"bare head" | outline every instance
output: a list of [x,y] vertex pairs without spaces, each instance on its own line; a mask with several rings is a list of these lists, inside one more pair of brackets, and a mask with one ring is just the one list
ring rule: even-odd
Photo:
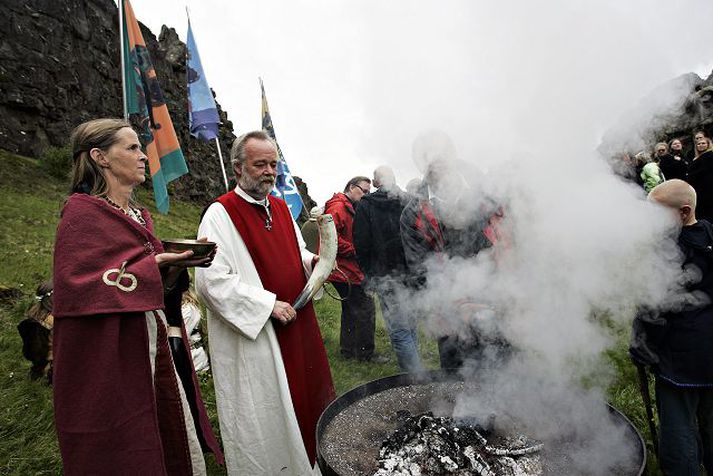
[[386,188],[392,188],[396,184],[394,172],[390,167],[385,165],[381,165],[374,170],[373,174],[374,178],[373,183],[374,187],[379,188],[385,187]]
[[[131,147],[138,147],[138,152],[134,151],[138,159],[137,166],[129,178],[142,182],[145,178],[138,169],[138,162],[145,162],[146,158],[140,148],[138,138],[128,122],[119,119],[109,118],[103,118],[85,122],[75,128],[70,137],[70,147],[72,151],[73,162],[71,174],[71,193],[85,193],[98,196],[105,196],[109,191],[111,179],[112,167],[117,168],[126,153],[122,150],[116,150],[116,146],[124,140],[131,141]],[[120,154],[117,160],[112,160],[117,158],[116,153]]]
[[455,146],[450,138],[445,132],[438,130],[433,130],[420,134],[414,141],[412,147],[412,156],[414,163],[421,173],[425,174],[428,169],[430,164],[437,161],[442,162],[451,162],[455,160],[457,155]]
[[275,143],[265,131],[253,131],[242,135],[236,139],[231,148],[231,163],[240,188],[253,198],[257,200],[262,200],[268,195],[274,186],[277,174],[278,153]]
[[346,185],[344,189],[344,194],[348,197],[354,202],[359,201],[362,197],[370,192],[371,185],[371,181],[368,177],[362,176],[356,176],[349,180]]
[[664,182],[652,189],[648,196],[648,200],[662,205],[675,211],[683,226],[696,223],[695,211],[697,199],[695,190],[687,182],[677,179],[673,179]]
[[412,178],[406,185],[406,191],[410,194],[415,195],[418,191],[421,186],[422,182],[423,181],[419,178]]

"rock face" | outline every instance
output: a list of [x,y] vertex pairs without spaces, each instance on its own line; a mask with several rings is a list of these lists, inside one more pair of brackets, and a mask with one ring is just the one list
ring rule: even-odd
[[[65,146],[72,129],[82,122],[93,118],[122,116],[118,18],[117,8],[112,0],[1,0],[0,5],[0,148],[22,155],[39,158],[48,146]],[[171,183],[169,192],[179,198],[205,204],[225,190],[216,147],[193,138],[188,131],[186,72],[186,48],[173,28],[163,27],[158,39],[142,24],[143,34],[191,174]],[[230,180],[229,150],[235,136],[226,112],[217,105],[221,120],[220,141],[227,172]],[[312,202],[307,195],[303,200]]]
[[692,135],[699,130],[704,130],[709,138],[713,132],[713,72],[705,81],[694,73],[689,73],[673,79],[656,88],[625,113],[616,124],[604,134],[599,150],[605,157],[612,157],[622,153],[634,154],[642,150],[651,150],[657,142],[680,138],[686,150],[692,148]]

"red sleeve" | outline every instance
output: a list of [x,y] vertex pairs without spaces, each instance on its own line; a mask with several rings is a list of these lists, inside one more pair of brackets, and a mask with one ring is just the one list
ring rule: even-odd
[[338,243],[337,256],[342,257],[351,257],[355,256],[355,249],[352,241],[345,236],[347,232],[347,220],[349,220],[348,212],[343,204],[339,203],[329,204],[329,206],[324,212],[331,214],[333,217],[337,234]]

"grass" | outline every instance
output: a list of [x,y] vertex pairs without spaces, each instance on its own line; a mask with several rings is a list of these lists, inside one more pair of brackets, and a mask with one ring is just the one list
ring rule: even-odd
[[[60,474],[61,465],[54,428],[50,388],[41,382],[28,380],[29,363],[21,356],[21,340],[15,327],[29,306],[37,284],[51,275],[51,269],[54,235],[60,209],[66,195],[67,183],[48,174],[37,160],[20,157],[0,151],[0,218],[6,230],[0,237],[0,292],[3,287],[21,290],[21,300],[0,302],[0,422],[0,475],[27,475]],[[339,303],[326,295],[316,303],[316,310],[338,395],[369,380],[396,373],[398,369],[381,317],[377,316],[376,351],[392,358],[390,363],[379,365],[344,360],[339,353]],[[611,328],[618,337],[617,345],[603,356],[613,367],[616,377],[608,392],[611,403],[627,415],[647,440],[649,459],[649,474],[659,474],[651,450],[652,446],[634,369],[626,357],[627,328]],[[170,213],[167,217],[154,212],[150,192],[139,190],[138,199],[150,209],[154,218],[157,235],[163,237],[194,237],[202,208],[192,204],[172,201]],[[210,375],[201,375],[204,398],[214,429],[218,429],[214,392]],[[421,354],[428,368],[438,368],[437,346],[431,340],[421,339]],[[209,474],[225,474],[225,470],[217,466],[209,455],[208,460]]]

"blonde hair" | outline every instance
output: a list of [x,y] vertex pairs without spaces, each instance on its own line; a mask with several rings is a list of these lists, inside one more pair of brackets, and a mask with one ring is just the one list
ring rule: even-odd
[[712,143],[710,138],[704,136],[699,140],[705,140],[708,146],[705,151],[699,152],[696,144],[694,141],[694,159],[698,158],[701,155],[706,152],[710,151],[712,147]]
[[70,141],[73,161],[70,193],[83,193],[98,196],[105,196],[108,191],[108,186],[104,172],[90,156],[90,151],[95,148],[105,151],[117,142],[117,133],[122,129],[132,127],[129,123],[121,119],[107,118],[102,118],[85,122],[76,127],[71,134]]
[[52,312],[53,300],[52,296],[53,292],[53,282],[49,280],[41,283],[36,290],[35,302],[28,310],[26,315],[29,318],[42,323],[46,318]]

